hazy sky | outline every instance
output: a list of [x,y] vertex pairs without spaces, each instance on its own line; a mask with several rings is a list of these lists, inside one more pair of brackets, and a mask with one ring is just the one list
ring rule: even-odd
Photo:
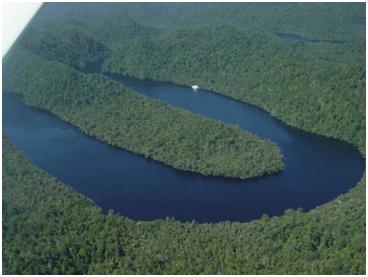
[[4,56],[11,46],[41,5],[43,3],[32,3],[10,2],[2,2],[2,50],[3,48],[2,56]]

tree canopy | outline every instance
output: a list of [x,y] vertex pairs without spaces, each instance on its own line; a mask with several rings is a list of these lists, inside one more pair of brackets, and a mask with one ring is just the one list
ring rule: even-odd
[[267,140],[263,140],[234,126],[229,125],[197,115],[136,93],[118,83],[99,76],[83,73],[58,62],[45,59],[19,46],[4,68],[7,73],[4,79],[4,90],[21,94],[27,104],[48,110],[80,128],[84,132],[108,143],[140,154],[179,169],[196,172],[206,175],[221,176],[246,179],[280,171],[283,167],[282,154],[276,145]]
[[[189,85],[194,83],[213,91],[261,107],[283,122],[306,131],[344,140],[355,145],[365,156],[365,3],[207,3],[52,3],[44,5],[14,49],[3,60],[3,90],[22,94],[27,104],[46,109],[80,128],[85,132],[107,142],[161,161],[174,167],[206,174],[247,178],[282,170],[282,154],[272,142],[262,140],[233,126],[210,120],[138,94],[117,83],[99,76],[84,73],[89,66],[102,63],[102,71]],[[305,213],[301,210],[288,210],[280,217],[264,217],[248,223],[224,222],[214,224],[182,223],[172,219],[143,222],[132,220],[112,212],[105,214],[91,201],[36,167],[4,137],[3,142],[3,273],[10,274],[278,274],[365,274],[365,175],[353,189],[332,201]],[[277,32],[292,34],[320,43],[306,43],[302,40],[283,40],[277,36]],[[232,165],[223,161],[234,160]]]
[[146,221],[134,221],[111,211],[105,214],[91,201],[36,167],[3,136],[3,274],[218,274],[365,274],[365,197],[365,178],[347,194],[342,195],[333,201],[306,213],[301,210],[288,210],[280,217],[270,217],[265,215],[260,219],[249,223],[225,222],[213,224],[199,224],[195,222],[181,223],[173,219]]

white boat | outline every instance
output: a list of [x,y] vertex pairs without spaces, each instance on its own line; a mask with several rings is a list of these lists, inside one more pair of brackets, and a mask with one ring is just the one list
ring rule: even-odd
[[200,88],[198,85],[194,85],[193,84],[192,89],[196,91],[197,90]]

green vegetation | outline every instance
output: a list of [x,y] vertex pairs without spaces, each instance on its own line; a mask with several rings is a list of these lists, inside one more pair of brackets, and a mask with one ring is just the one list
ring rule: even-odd
[[[4,89],[22,94],[27,104],[47,109],[98,138],[167,163],[179,168],[212,174],[221,172],[211,158],[220,153],[232,158],[237,149],[247,149],[235,160],[240,161],[250,154],[243,177],[281,169],[281,155],[274,145],[245,133],[236,128],[197,116],[136,94],[117,84],[99,77],[81,73],[71,68],[82,69],[105,58],[103,71],[186,84],[197,83],[202,87],[261,107],[286,123],[308,131],[349,141],[365,152],[365,3],[205,4],[100,4],[46,4],[32,23],[29,31],[40,35],[22,38],[22,48],[16,49],[4,59]],[[213,224],[181,223],[172,219],[144,222],[134,221],[112,213],[105,215],[93,203],[35,167],[4,138],[3,153],[3,273],[46,273],[181,274],[214,273],[235,274],[365,274],[365,177],[349,192],[328,203],[309,212],[287,210],[282,217],[265,217],[249,223],[235,223],[225,222]],[[310,39],[347,41],[342,44],[322,43],[310,45],[295,41],[283,42],[273,32],[294,33]],[[240,175],[240,166],[227,164],[228,168],[220,168],[223,175]],[[215,153],[208,153],[205,142],[214,143]],[[207,132],[193,127],[199,122],[205,124]],[[236,136],[234,141],[228,140],[230,134]],[[197,146],[192,157],[193,144]],[[74,36],[86,39],[74,40]]]
[[[342,40],[365,39],[365,3],[127,3],[123,5],[118,3],[102,3],[59,3],[44,6],[32,24],[39,26],[50,26],[59,27],[66,24],[83,25],[95,30],[95,26],[102,25],[111,18],[131,18],[147,28],[157,28],[162,35],[183,28],[194,29],[225,24],[245,30],[293,33],[310,39],[325,40]],[[103,32],[109,32],[106,28]],[[116,37],[121,36],[117,32]]]
[[157,36],[158,32],[155,28],[143,26],[131,18],[129,17],[122,17],[118,15],[114,15],[104,20],[101,24],[95,25],[88,25],[91,27],[87,27],[91,33],[98,37],[103,41],[107,43],[113,47],[120,47],[126,42],[134,39],[143,37],[147,38],[153,38]]
[[25,37],[22,41],[24,46],[32,50],[36,53],[46,58],[59,61],[71,66],[81,69],[91,64],[97,63],[102,61],[109,55],[110,51],[105,45],[94,38],[75,28],[69,28],[62,30],[57,30],[39,29],[36,31],[27,32]]
[[104,63],[103,70],[107,72],[132,75],[141,78],[149,78],[168,81],[188,85],[195,83],[202,87],[261,107],[290,125],[312,132],[346,140],[358,146],[363,151],[365,136],[365,86],[364,43],[342,45],[308,45],[298,42],[288,44],[264,33],[243,32],[232,27],[223,26],[192,31],[179,31],[164,39],[139,39],[131,43],[129,47],[115,50],[110,58]]
[[48,110],[80,128],[84,132],[116,146],[138,153],[176,168],[200,173],[206,175],[246,178],[255,177],[281,170],[283,165],[281,153],[275,144],[268,141],[261,140],[257,137],[243,131],[239,127],[227,125],[168,105],[130,91],[122,85],[99,76],[81,73],[57,62],[46,60],[21,47],[14,51],[10,62],[5,64],[4,90],[22,94],[27,104]]
[[164,274],[241,274],[365,274],[365,182],[361,182],[347,194],[340,196],[335,200],[307,213],[297,210],[287,210],[283,216],[270,218],[263,215],[262,219],[247,223],[233,223],[227,222],[212,224],[183,223],[170,219],[146,222],[134,221],[112,213],[105,215],[90,201],[34,166],[3,137],[3,274],[10,274]]

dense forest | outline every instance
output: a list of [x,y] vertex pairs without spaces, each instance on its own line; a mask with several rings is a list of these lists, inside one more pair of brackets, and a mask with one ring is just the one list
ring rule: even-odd
[[48,110],[75,125],[89,135],[96,137],[113,145],[141,154],[176,168],[200,173],[206,175],[245,178],[257,177],[269,173],[280,171],[283,166],[282,155],[277,146],[269,141],[260,139],[254,135],[242,131],[239,127],[227,125],[189,112],[132,92],[119,83],[95,75],[82,73],[58,62],[47,60],[23,48],[15,49],[10,63],[5,63],[4,68],[6,73],[3,86],[4,90],[22,94],[26,104]]
[[105,45],[86,33],[75,28],[68,28],[61,30],[49,30],[46,28],[28,32],[23,40],[25,47],[46,58],[59,61],[79,69],[84,68],[91,64],[98,63],[104,60],[109,55],[110,51]]
[[[65,4],[45,5],[30,26],[29,33],[38,32],[46,27],[57,30],[70,29],[77,29],[85,36],[93,37],[112,51],[102,66],[105,72],[131,75],[135,77],[169,81],[187,85],[197,83],[202,87],[261,107],[290,125],[315,133],[346,140],[354,144],[364,153],[365,115],[365,20],[364,5],[359,3],[281,4],[190,4],[116,4],[104,5],[96,4]],[[326,43],[306,44],[300,41],[283,41],[275,34],[279,32],[294,33],[309,39],[345,41],[342,43]],[[24,45],[39,45],[37,36],[22,40]],[[67,63],[68,55],[59,52],[59,61]]]
[[222,26],[193,31],[189,30],[179,31],[164,39],[138,39],[123,49],[117,49],[103,65],[103,70],[107,72],[132,75],[141,78],[149,78],[189,85],[194,83],[211,90],[264,108],[272,114],[291,125],[312,132],[343,139],[360,147],[364,145],[365,122],[365,84],[364,43],[348,45],[324,45],[314,49],[315,45],[306,45],[300,42],[287,44],[267,34],[244,32],[231,27]]
[[[281,32],[297,34],[307,38],[321,40],[348,40],[365,38],[365,3],[359,3],[236,3],[127,3],[123,5],[116,3],[103,4],[99,3],[56,3],[52,5],[44,6],[32,23],[35,26],[51,26],[58,27],[68,24],[84,25],[93,30],[100,30],[97,26],[103,25],[112,18],[125,18],[120,20],[132,19],[144,25],[146,32],[153,27],[163,34],[184,28],[194,29],[226,24],[245,30],[265,31],[270,32]],[[115,38],[122,35],[115,33]],[[102,32],[110,33],[109,29]]]
[[247,223],[225,222],[213,224],[199,224],[195,222],[181,223],[173,219],[147,221],[134,221],[112,212],[105,214],[92,202],[31,164],[29,160],[3,137],[3,274],[10,274],[165,274],[337,274],[365,274],[365,200],[362,196],[365,192],[365,182],[361,182],[347,194],[340,196],[333,201],[307,213],[300,210],[287,210],[283,216],[271,218],[265,215],[261,219]]
[[[355,145],[365,156],[365,3],[290,3],[276,4],[210,3],[74,4],[44,4],[15,48],[3,59],[3,85],[5,90],[22,94],[27,104],[46,109],[77,126],[88,134],[110,143],[164,162],[178,168],[214,175],[250,177],[282,170],[282,154],[272,142],[264,141],[235,127],[204,118],[137,94],[121,85],[92,74],[85,73],[90,65],[102,63],[103,71],[190,85],[194,83],[213,91],[261,107],[287,124],[311,132],[344,140]],[[288,210],[280,217],[265,216],[249,223],[225,222],[213,224],[181,223],[174,219],[148,221],[135,221],[113,213],[103,214],[95,204],[34,166],[3,137],[3,273],[136,274],[217,274],[365,274],[365,177],[349,192],[322,206],[305,213],[301,210]],[[338,40],[344,43],[325,42],[308,44],[301,41],[284,41],[275,32],[291,33],[313,40]]]

